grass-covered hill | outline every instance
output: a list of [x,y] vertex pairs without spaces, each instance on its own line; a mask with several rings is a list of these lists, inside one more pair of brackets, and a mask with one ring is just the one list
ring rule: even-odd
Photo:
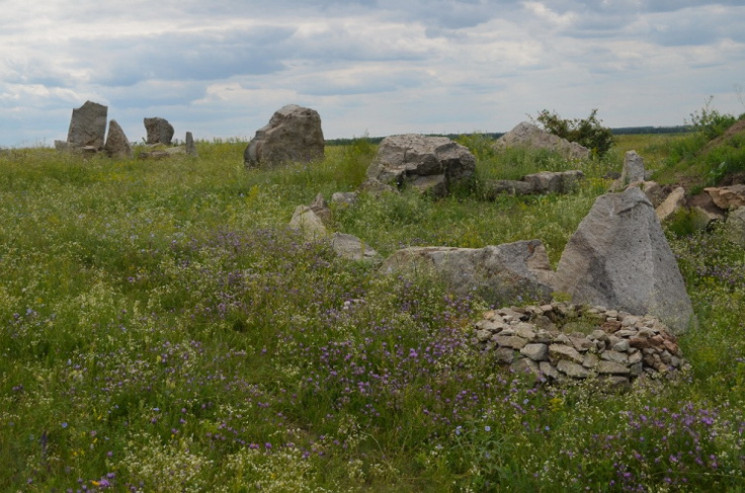
[[[602,393],[592,381],[565,387],[531,386],[498,365],[472,341],[471,325],[489,307],[477,298],[455,298],[433,281],[380,276],[373,265],[339,259],[324,241],[308,241],[286,227],[296,205],[310,203],[316,194],[356,190],[376,149],[364,139],[327,148],[324,161],[273,170],[244,170],[241,157],[245,143],[198,143],[199,158],[178,156],[162,161],[87,159],[46,149],[16,149],[0,154],[0,486],[1,491],[285,492],[363,491],[744,491],[745,475],[745,249],[728,241],[721,227],[680,236],[668,231],[699,321],[679,342],[693,370],[671,381],[640,383],[627,393]],[[351,207],[334,207],[335,229],[361,237],[383,255],[411,245],[483,246],[539,237],[555,266],[567,241],[598,195],[609,189],[608,173],[620,171],[625,150],[636,149],[663,184],[695,179],[701,187],[745,171],[741,134],[707,136],[700,130],[690,134],[622,135],[604,158],[568,163],[548,152],[494,151],[487,136],[460,137],[477,157],[478,183],[450,198],[434,200],[409,191],[377,198],[365,194]],[[492,178],[517,178],[529,172],[581,168],[587,177],[575,194],[484,199],[479,183]]]

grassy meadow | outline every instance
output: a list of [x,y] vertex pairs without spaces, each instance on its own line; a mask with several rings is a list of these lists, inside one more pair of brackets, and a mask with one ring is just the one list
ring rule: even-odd
[[[562,387],[532,386],[498,365],[471,340],[469,328],[489,306],[478,298],[454,298],[433,280],[382,277],[373,265],[338,259],[325,241],[308,241],[286,227],[297,204],[309,204],[316,195],[357,189],[377,148],[362,138],[345,146],[328,146],[323,162],[271,170],[245,170],[241,161],[245,142],[198,142],[199,158],[180,156],[160,161],[87,159],[42,148],[8,150],[0,158],[0,491],[268,492],[745,491],[745,249],[730,242],[721,226],[695,233],[682,228],[667,230],[694,305],[699,324],[679,340],[692,371],[671,381],[641,382],[622,395],[600,392],[593,381]],[[376,197],[364,194],[353,206],[334,206],[335,230],[359,236],[384,256],[404,246],[435,245],[474,247],[540,238],[555,266],[567,241],[594,201],[611,183],[608,172],[621,172],[624,151],[635,148],[662,183],[673,183],[683,166],[680,150],[697,145],[693,134],[621,136],[607,156],[570,164],[549,152],[493,151],[488,138],[473,134],[459,139],[477,155],[477,184],[438,201],[410,191]],[[483,182],[493,178],[517,178],[529,172],[582,168],[587,178],[575,194],[484,199]]]

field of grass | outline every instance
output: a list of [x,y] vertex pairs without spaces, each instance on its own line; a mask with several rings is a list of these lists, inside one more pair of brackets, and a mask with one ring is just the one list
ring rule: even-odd
[[[699,324],[679,340],[693,371],[670,382],[647,382],[622,395],[599,392],[592,381],[565,387],[532,386],[500,367],[470,339],[469,326],[489,307],[480,299],[452,297],[433,281],[382,277],[372,265],[339,259],[324,241],[308,241],[286,227],[296,205],[310,203],[316,194],[357,189],[376,148],[361,139],[348,145],[327,147],[325,161],[273,170],[244,170],[242,163],[243,142],[198,143],[199,159],[181,156],[159,161],[117,161],[95,157],[88,160],[47,149],[18,149],[0,154],[0,491],[284,492],[411,491],[745,491],[745,250],[729,242],[720,228],[684,236],[668,233],[694,304]],[[634,147],[663,181],[675,171],[667,158],[688,136],[621,136],[606,158],[568,164],[550,153],[494,152],[484,136],[461,137],[478,158],[476,186],[438,201],[408,191],[377,198],[363,194],[355,206],[334,208],[335,229],[361,237],[383,255],[411,245],[481,246],[537,238],[544,241],[554,266],[576,226],[610,184],[607,172],[620,171],[624,152]],[[577,194],[484,199],[479,184],[489,178],[516,178],[527,172],[580,167],[587,176]]]

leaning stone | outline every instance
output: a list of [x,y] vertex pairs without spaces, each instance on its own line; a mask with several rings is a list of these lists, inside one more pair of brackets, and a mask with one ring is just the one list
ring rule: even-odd
[[582,379],[586,378],[591,374],[588,370],[579,364],[563,359],[557,363],[557,369],[562,373],[572,378]]
[[662,204],[656,208],[655,212],[660,222],[665,220],[679,210],[685,205],[685,189],[682,187],[678,187],[671,192]]
[[546,359],[548,352],[548,347],[546,344],[536,343],[525,345],[520,351],[521,354],[534,361],[541,361]]
[[133,152],[130,144],[120,125],[114,120],[110,120],[108,134],[104,147],[104,149],[110,157],[119,158],[124,158],[129,159],[133,157]]

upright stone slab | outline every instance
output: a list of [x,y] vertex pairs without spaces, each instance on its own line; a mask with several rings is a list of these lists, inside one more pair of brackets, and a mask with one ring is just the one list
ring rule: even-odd
[[645,180],[645,169],[643,160],[641,156],[633,150],[625,152],[624,165],[621,181],[624,184],[639,182]]
[[154,117],[150,118],[144,118],[144,125],[147,133],[146,140],[146,144],[158,144],[171,145],[174,132],[174,128],[166,119],[158,117]]
[[198,156],[192,133],[193,132],[187,131],[185,137],[185,151],[187,155],[194,156]]
[[68,133],[67,142],[69,148],[75,150],[87,147],[99,150],[103,148],[105,137],[108,107],[91,101],[87,101],[79,108],[73,109]]
[[112,119],[109,124],[109,129],[104,149],[110,157],[119,158],[133,158],[133,152],[130,144],[122,128],[116,121]]
[[244,151],[244,165],[249,168],[261,165],[274,166],[291,162],[310,162],[314,160],[323,158],[325,149],[325,141],[322,130],[320,114],[312,109],[294,105],[287,105],[275,112],[267,125],[256,131],[255,135]]
[[599,197],[566,246],[558,266],[556,284],[557,291],[569,293],[575,302],[624,310],[635,315],[651,314],[662,320],[676,333],[682,333],[688,328],[693,312],[683,279],[674,256],[667,242],[651,202],[639,188],[633,186],[622,193],[611,193]]

